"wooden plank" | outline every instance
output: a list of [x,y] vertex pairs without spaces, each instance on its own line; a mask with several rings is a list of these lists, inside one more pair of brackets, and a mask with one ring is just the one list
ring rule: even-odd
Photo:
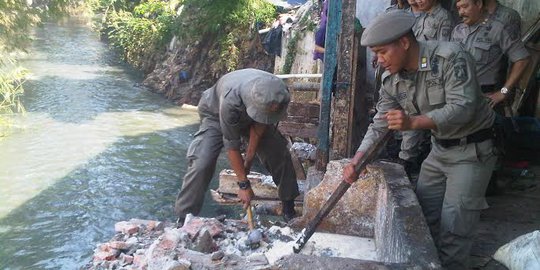
[[325,171],[329,158],[329,148],[330,142],[329,135],[330,119],[331,101],[333,82],[337,60],[337,49],[338,35],[340,31],[341,23],[341,0],[334,0],[329,1],[327,27],[325,42],[324,67],[321,88],[321,113],[318,131],[318,149],[316,166],[318,170]]
[[353,96],[351,97],[353,106],[353,116],[352,123],[353,121],[352,133],[348,156],[353,156],[355,153],[365,135],[365,134],[370,123],[369,112],[369,108],[367,94],[369,90],[368,86],[365,82],[366,66],[366,48],[361,46],[360,45],[360,38],[362,33],[361,31],[355,32],[354,51],[355,53],[353,57],[353,68],[355,77],[352,81]]
[[[260,198],[272,198],[277,199],[278,197],[277,186],[273,183],[272,178],[256,172],[251,172],[247,177],[251,184],[253,190],[256,196]],[[233,170],[225,169],[220,172],[219,177],[219,183],[218,192],[225,193],[236,194],[238,191],[237,177]]]
[[[252,189],[257,199],[270,199],[279,200],[277,188],[273,181],[271,176],[267,176],[256,172],[250,172],[247,177],[251,184]],[[233,170],[229,169],[225,169],[220,172],[219,177],[219,186],[217,191],[221,193],[230,194],[236,195],[238,191],[237,177]],[[298,181],[297,180],[301,195],[297,199],[303,198],[304,181]]]
[[[270,200],[266,199],[254,198],[251,202],[251,204],[254,208],[254,212],[259,215],[273,215],[278,216],[282,214],[281,202],[277,200]],[[210,189],[211,196],[214,201],[222,205],[238,205],[242,204],[239,198],[233,194],[229,194],[221,193],[218,191]],[[295,209],[297,213],[303,213],[303,202],[296,199],[295,204]]]
[[318,130],[317,125],[310,123],[303,123],[282,121],[278,125],[278,129],[283,135],[295,137],[306,138],[317,138],[317,134]]
[[290,102],[288,109],[288,113],[287,122],[293,122],[308,123],[319,124],[320,105],[317,103],[306,103]]
[[314,92],[318,92],[320,89],[320,83],[306,82],[294,82],[288,86],[291,91],[301,91]]
[[356,1],[350,0],[342,0],[341,25],[338,53],[336,89],[334,95],[332,117],[332,131],[330,159],[341,159],[349,156],[351,145],[353,121],[354,95],[355,66],[353,59],[355,55],[354,49],[355,23],[355,17]]
[[299,78],[321,78],[322,76],[322,74],[275,74],[275,76],[282,79]]
[[[306,176],[304,168],[301,161],[299,159],[294,151],[289,151],[290,153],[294,169],[295,169],[296,177],[299,180],[306,180]],[[286,148],[291,149],[292,145],[292,142],[290,136],[287,136],[287,140],[288,144]]]

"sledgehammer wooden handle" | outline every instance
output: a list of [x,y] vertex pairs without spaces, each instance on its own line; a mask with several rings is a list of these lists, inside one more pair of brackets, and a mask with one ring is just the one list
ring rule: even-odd
[[253,220],[253,216],[251,206],[250,204],[247,209],[247,213],[248,225],[250,231],[252,231],[254,228]]
[[[293,247],[294,253],[299,253],[309,239],[314,233],[321,222],[333,208],[351,185],[343,179],[336,189],[317,214],[314,219],[309,222],[307,227],[303,229],[300,236]],[[383,135],[362,157],[355,168],[355,172],[359,173],[364,170],[367,165],[375,158],[379,151],[385,144],[392,135],[391,131],[387,130]]]

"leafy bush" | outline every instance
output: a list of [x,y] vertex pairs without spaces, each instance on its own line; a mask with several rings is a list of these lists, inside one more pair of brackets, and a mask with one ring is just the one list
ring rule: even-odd
[[32,26],[39,22],[38,13],[27,6],[25,1],[2,0],[0,3],[0,50],[12,50],[26,46],[30,40],[27,35],[28,29]]
[[0,138],[5,137],[9,126],[9,116],[15,112],[21,112],[25,110],[20,103],[19,99],[23,92],[22,84],[26,75],[26,70],[16,66],[15,61],[5,54],[0,53]]
[[185,43],[191,43],[200,41],[205,36],[212,36],[216,38],[220,46],[218,51],[219,59],[215,66],[223,66],[226,71],[230,71],[236,69],[239,62],[241,50],[239,48],[243,38],[257,30],[252,27],[258,22],[265,24],[269,24],[275,19],[276,11],[273,5],[263,0],[185,0],[183,3],[183,12],[181,13],[175,33]]
[[201,41],[204,36],[211,35],[215,37],[220,46],[218,53],[220,60],[215,64],[225,66],[227,70],[235,69],[239,61],[238,36],[246,35],[246,31],[256,22],[268,23],[272,22],[275,16],[275,7],[263,0],[177,0],[173,1],[151,0],[143,0],[131,10],[127,7],[126,0],[89,0],[95,2],[95,10],[107,10],[106,5],[113,6],[113,11],[108,14],[104,28],[112,45],[121,51],[124,59],[131,64],[139,68],[144,68],[146,61],[152,59],[153,55],[164,51],[166,43],[175,35],[185,44],[193,44]]
[[125,11],[114,11],[109,14],[106,21],[106,26],[109,31],[108,36],[112,46],[120,50],[124,59],[131,64],[139,68],[143,67],[145,60],[151,58],[153,54],[162,50],[161,47],[172,38],[172,31],[175,21],[175,16],[173,12],[166,3],[158,0],[151,0],[136,6],[133,13]]
[[19,66],[15,60],[10,56],[11,52],[22,51],[29,45],[31,40],[28,34],[30,28],[40,23],[42,19],[51,16],[65,12],[71,8],[80,4],[82,0],[50,0],[40,3],[42,5],[34,8],[28,5],[26,1],[20,0],[0,0],[0,137],[5,136],[5,131],[8,126],[8,115],[18,112],[24,111],[19,99],[23,94],[23,84],[27,71]]
[[189,13],[197,15],[193,16],[185,15],[179,23],[177,32],[175,33],[181,37],[189,39],[198,39],[203,35],[210,33],[217,33],[222,32],[227,28],[241,28],[248,26],[256,21],[267,23],[272,22],[275,18],[275,7],[263,0],[183,0],[184,10],[189,10]]

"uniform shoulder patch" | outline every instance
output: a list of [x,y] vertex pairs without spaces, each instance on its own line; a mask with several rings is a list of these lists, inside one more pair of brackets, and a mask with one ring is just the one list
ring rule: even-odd
[[457,81],[464,82],[468,80],[468,74],[466,58],[463,56],[458,56],[453,59],[454,75],[454,76]]

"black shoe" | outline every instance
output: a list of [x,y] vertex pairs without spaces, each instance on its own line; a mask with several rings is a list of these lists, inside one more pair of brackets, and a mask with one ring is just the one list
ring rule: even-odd
[[288,222],[296,216],[296,212],[294,208],[295,205],[294,200],[290,200],[286,201],[282,201],[282,215],[285,222]]
[[185,221],[185,217],[179,217],[176,221],[176,228],[179,228],[183,227]]

